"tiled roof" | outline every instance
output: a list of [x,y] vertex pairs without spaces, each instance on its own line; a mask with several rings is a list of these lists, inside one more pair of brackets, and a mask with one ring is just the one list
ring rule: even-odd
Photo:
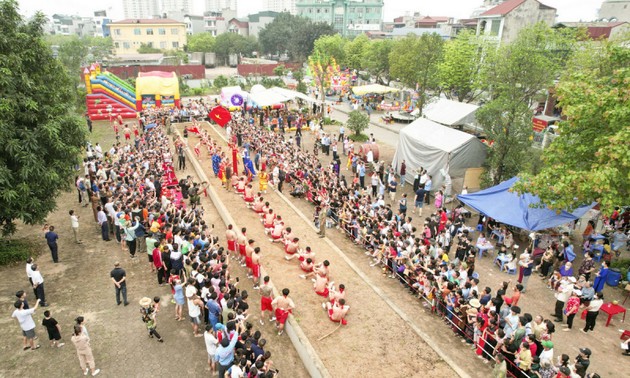
[[484,12],[479,16],[489,16],[498,15],[502,16],[509,13],[516,8],[525,2],[527,0],[508,0]]
[[159,18],[161,19],[126,19],[110,23],[114,25],[119,24],[144,24],[142,25],[149,24],[183,24],[183,23],[175,20],[169,19],[163,19]]

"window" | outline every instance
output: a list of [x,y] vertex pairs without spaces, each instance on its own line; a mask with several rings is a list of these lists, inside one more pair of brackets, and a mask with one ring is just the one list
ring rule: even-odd
[[119,29],[114,29],[114,34],[117,35],[121,35],[121,30]]
[[115,42],[114,44],[115,48],[119,48],[120,46],[119,42]]
[[153,29],[151,28],[147,28],[146,30],[146,34],[149,35],[153,35]]
[[179,29],[177,28],[171,28],[171,34],[173,35],[177,35],[179,31]]
[[124,49],[128,49],[130,48],[130,44],[127,42],[123,42],[123,47]]
[[316,13],[320,13],[321,9],[320,11],[319,7],[316,11]]
[[155,47],[153,45],[153,42],[147,42],[147,47],[151,48]]
[[158,30],[158,34],[161,35],[166,35],[166,32],[164,28],[159,28]]
[[166,49],[167,47],[167,42],[162,41],[161,43],[160,41],[160,48],[162,49]]
[[135,28],[134,31],[134,35],[141,35],[141,29],[139,28]]
[[489,33],[493,36],[498,36],[500,31],[501,24],[501,20],[493,20],[491,24],[491,33]]
[[172,47],[175,48],[179,48],[179,42],[172,42]]

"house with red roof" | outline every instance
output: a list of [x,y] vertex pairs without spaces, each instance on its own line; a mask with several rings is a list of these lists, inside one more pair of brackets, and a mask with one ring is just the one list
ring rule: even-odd
[[509,43],[515,40],[520,30],[542,21],[551,27],[555,23],[556,13],[556,9],[540,2],[536,0],[507,0],[485,11],[477,16],[477,35],[482,35],[499,43]]

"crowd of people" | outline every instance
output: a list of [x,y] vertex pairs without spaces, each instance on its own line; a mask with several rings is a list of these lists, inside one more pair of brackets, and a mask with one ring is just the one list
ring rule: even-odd
[[[482,231],[501,241],[496,243],[499,256],[514,255],[514,267],[518,272],[518,282],[507,281],[494,291],[489,287],[482,288],[475,267],[479,246],[495,246],[482,234],[473,243],[474,228],[466,225],[466,212],[461,205],[449,212],[444,206],[443,190],[435,191],[435,211],[424,218],[421,231],[412,224],[413,218],[408,214],[406,194],[397,191],[405,180],[397,180],[404,173],[358,156],[344,144],[334,153],[331,164],[323,164],[316,155],[295,142],[294,136],[262,129],[246,117],[233,120],[227,134],[230,145],[238,158],[256,155],[260,193],[253,195],[252,183],[256,175],[248,170],[233,169],[224,182],[226,187],[245,188],[244,199],[253,202],[252,208],[263,215],[263,223],[273,239],[281,239],[290,250],[295,246],[291,229],[269,206],[262,196],[269,182],[281,192],[284,184],[291,185],[291,195],[304,198],[315,205],[314,220],[323,236],[327,227],[336,226],[374,258],[372,266],[381,265],[385,275],[399,280],[411,291],[427,301],[432,310],[446,319],[452,330],[474,349],[481,359],[497,362],[497,376],[505,375],[529,377],[576,376],[585,377],[592,351],[585,347],[576,358],[570,359],[567,355],[553,356],[553,334],[556,329],[554,321],[543,316],[525,313],[517,303],[533,272],[547,270],[543,276],[560,294],[554,311],[555,323],[562,323],[565,331],[572,330],[574,316],[584,310],[587,319],[582,332],[593,332],[599,308],[604,303],[601,288],[594,292],[598,280],[588,254],[579,272],[587,277],[570,277],[566,274],[556,282],[553,272],[558,271],[567,260],[576,258],[570,245],[555,245],[552,249],[557,262],[548,267],[534,257],[532,251],[525,250],[519,254],[510,231],[499,226],[487,228],[487,222],[481,222]],[[431,175],[421,168],[416,174],[414,187],[416,208],[420,215],[431,191]],[[322,140],[337,141],[337,137],[320,130],[317,144],[325,154],[328,148]],[[340,163],[341,151],[349,156],[347,168],[350,179],[346,179]],[[216,175],[221,178],[223,170],[215,170]],[[595,279],[596,283],[589,283],[588,278]]]
[[[150,109],[141,114],[139,133],[127,132],[139,128],[117,119],[111,124],[117,141],[107,152],[98,144],[87,146],[82,175],[75,180],[79,204],[91,207],[103,241],[117,243],[109,247],[118,248],[129,254],[130,261],[146,254],[148,263],[139,265],[156,276],[156,287],[169,285],[175,306],[174,317],[179,321],[188,319],[194,337],[203,337],[208,355],[208,368],[222,377],[227,373],[231,377],[253,376],[272,377],[277,374],[265,339],[248,318],[254,311],[249,307],[247,290],[239,290],[239,280],[233,262],[241,258],[235,252],[222,246],[218,236],[214,234],[214,226],[206,223],[200,197],[205,189],[205,183],[197,183],[190,177],[178,179],[174,161],[183,140],[175,140],[173,148],[166,134],[166,126],[172,114],[168,110]],[[43,281],[33,260],[29,259],[27,266],[28,277],[38,302],[30,309],[24,291],[19,291],[13,316],[18,320],[23,331],[25,349],[37,349],[33,315],[38,305],[47,306],[43,289]],[[285,321],[279,314],[294,307],[287,288],[274,298],[269,278],[265,276],[258,288],[263,295],[261,315],[273,310],[278,323]],[[157,328],[160,311],[160,296],[153,299],[146,297],[140,301],[140,317],[146,326],[148,337],[164,342]],[[86,328],[75,327],[72,340],[76,347],[81,367],[86,373],[99,374],[100,370],[95,368]],[[110,276],[115,289],[117,305],[130,305],[127,296],[127,273],[120,262],[116,262]],[[46,311],[42,324],[47,328],[52,346],[61,347],[60,324]],[[45,233],[53,258],[58,263],[56,245],[58,237],[53,226],[46,225]],[[78,216],[71,210],[70,219],[73,230],[78,229]],[[187,316],[182,313],[186,306]],[[82,243],[77,236],[75,242]]]

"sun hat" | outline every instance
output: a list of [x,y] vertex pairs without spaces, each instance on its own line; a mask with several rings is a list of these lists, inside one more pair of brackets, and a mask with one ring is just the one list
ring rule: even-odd
[[147,297],[143,297],[139,302],[140,306],[145,307],[147,307],[151,305],[152,301],[151,299]]

